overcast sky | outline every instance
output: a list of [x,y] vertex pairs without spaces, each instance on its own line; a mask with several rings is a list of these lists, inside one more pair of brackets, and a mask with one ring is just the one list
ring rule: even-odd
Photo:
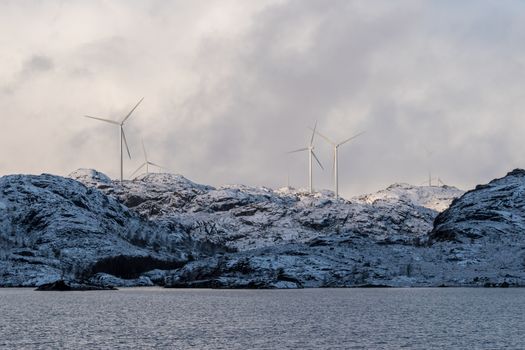
[[[114,178],[118,177],[118,127],[81,117],[86,114],[120,120],[142,96],[146,98],[125,126],[133,158],[125,162],[125,174],[130,174],[143,161],[140,141],[143,137],[151,160],[198,182],[216,185],[237,183],[278,187],[286,185],[288,171],[293,187],[307,186],[307,153],[284,154],[288,151],[308,145],[309,127],[317,120],[319,131],[338,141],[365,130],[366,134],[340,148],[340,186],[343,197],[375,191],[395,182],[423,183],[429,168],[446,183],[466,189],[503,175],[514,168],[525,167],[525,32],[525,1],[408,1],[295,0],[147,1],[0,1],[0,174],[49,172],[63,176],[80,167],[95,168]],[[316,151],[326,169],[314,171],[315,188],[332,188],[331,150],[321,138],[316,140]]]

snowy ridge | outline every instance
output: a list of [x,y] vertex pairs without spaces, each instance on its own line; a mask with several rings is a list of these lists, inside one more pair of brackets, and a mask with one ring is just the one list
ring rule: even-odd
[[370,194],[358,197],[358,199],[370,204],[380,200],[384,201],[393,200],[402,200],[417,203],[422,206],[435,211],[440,212],[448,208],[454,198],[460,197],[464,192],[454,187],[448,186],[414,186],[403,183],[398,183],[390,186],[386,189],[373,194]]
[[427,261],[428,270],[435,270],[436,256],[433,251],[418,249],[427,242],[432,223],[438,212],[433,209],[445,205],[464,192],[451,187],[433,187],[402,185],[394,185],[378,193],[347,200],[335,200],[330,190],[313,194],[291,188],[275,190],[238,185],[221,186],[217,188],[196,184],[178,175],[150,174],[112,187],[102,186],[105,193],[116,198],[144,217],[173,226],[178,224],[195,242],[221,244],[231,253],[215,255],[191,262],[181,269],[168,273],[165,279],[166,285],[177,287],[263,287],[268,288],[338,286],[352,286],[370,283],[398,286],[436,284],[425,276],[414,277],[411,264],[414,260]]
[[[95,170],[81,169],[70,175],[71,180],[52,175],[30,176],[8,176],[0,178],[0,285],[35,285],[61,277],[95,285],[117,285],[126,286],[159,284],[171,287],[263,288],[346,287],[366,285],[411,286],[449,286],[524,285],[522,238],[525,228],[525,171],[517,170],[465,194],[454,187],[418,186],[395,184],[381,191],[347,200],[336,200],[330,190],[313,194],[291,188],[274,189],[234,185],[215,187],[197,184],[180,175],[164,174],[147,174],[130,181],[114,182]],[[450,208],[439,214],[450,203]]]
[[451,187],[418,187],[407,185],[394,185],[376,194],[364,196],[348,201],[341,199],[335,200],[331,191],[311,193],[290,188],[275,190],[263,187],[252,187],[241,185],[228,185],[217,188],[196,184],[179,175],[151,174],[108,187],[106,182],[99,183],[97,178],[105,178],[95,173],[72,173],[70,177],[101,189],[144,217],[149,219],[181,226],[196,241],[204,240],[223,245],[233,251],[242,251],[288,243],[303,243],[319,236],[350,231],[373,237],[377,240],[395,240],[408,243],[417,238],[425,239],[428,232],[432,231],[432,223],[438,212],[431,208],[444,206],[464,192]]

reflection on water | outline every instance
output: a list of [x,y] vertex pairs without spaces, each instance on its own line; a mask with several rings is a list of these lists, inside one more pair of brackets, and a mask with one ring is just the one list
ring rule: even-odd
[[134,288],[117,291],[80,292],[36,292],[26,289],[0,289],[0,349],[37,348],[41,349],[72,348],[98,349],[103,348],[238,349],[360,349],[364,348],[381,349],[409,348],[422,349],[525,348],[525,289],[323,289],[268,291],[238,290],[180,290],[153,288]]

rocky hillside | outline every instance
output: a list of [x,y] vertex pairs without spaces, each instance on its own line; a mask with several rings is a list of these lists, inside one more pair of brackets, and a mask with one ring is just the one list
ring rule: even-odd
[[[257,287],[310,286],[349,286],[369,283],[399,285],[417,282],[405,279],[407,269],[412,274],[410,263],[415,259],[413,249],[425,245],[439,209],[445,207],[464,192],[452,187],[419,187],[402,184],[397,184],[377,193],[348,200],[336,200],[329,191],[312,194],[290,188],[276,190],[243,186],[225,186],[217,188],[196,184],[179,175],[149,174],[121,184],[112,182],[103,175],[92,170],[79,170],[69,176],[117,199],[142,217],[169,227],[178,227],[202,247],[209,245],[225,247],[224,254],[213,254],[208,258],[196,260],[177,270],[167,274],[166,281],[171,286]],[[431,267],[435,258],[431,255],[428,259]],[[417,281],[426,281],[423,276]]]
[[436,218],[435,227],[432,233],[432,238],[437,241],[469,242],[473,243],[480,239],[486,239],[519,238],[525,234],[525,170],[516,169],[502,178],[493,180],[489,184],[477,186],[474,190],[467,192],[450,207]]
[[124,286],[160,284],[170,287],[267,288],[386,286],[440,286],[525,285],[524,205],[525,171],[518,170],[466,193],[452,187],[393,185],[381,191],[347,200],[336,199],[329,190],[313,194],[291,188],[276,189],[236,186],[213,187],[197,184],[179,175],[163,174],[142,175],[132,181],[116,182],[93,170],[78,170],[66,178],[49,175],[32,176],[14,175],[0,178],[0,286],[32,286],[60,279],[97,286]]
[[115,198],[144,218],[179,228],[190,235],[195,241],[209,242],[227,247],[231,251],[242,251],[291,243],[302,243],[323,235],[348,232],[358,232],[379,241],[389,242],[396,241],[406,243],[426,240],[439,209],[448,206],[453,199],[464,193],[454,187],[417,187],[404,184],[397,184],[375,194],[362,196],[351,200],[335,199],[331,192],[321,192],[313,194],[288,188],[276,190],[235,185],[216,188],[193,183],[180,175],[160,174],[150,174],[138,177],[132,181],[125,181],[121,184],[113,182],[103,175],[92,170],[78,170],[69,176],[89,186],[94,187]]
[[[0,286],[31,286],[62,278],[83,281],[90,278],[106,278],[105,274],[111,274],[113,280],[118,282],[118,277],[132,281],[137,278],[144,272],[157,268],[172,269],[185,263],[192,250],[189,237],[182,231],[154,224],[144,219],[113,198],[92,187],[87,187],[77,181],[52,175],[28,176],[22,175],[0,177]],[[132,284],[149,284],[152,282],[135,280]]]
[[514,285],[525,285],[525,170],[518,169],[508,173],[505,177],[496,179],[485,185],[480,185],[453,202],[451,206],[437,217],[435,221],[435,226],[430,236],[435,247],[440,247],[444,254],[444,259],[454,262],[453,266],[457,273],[461,272],[467,280],[479,284],[500,284],[504,282]]
[[[385,221],[391,223],[392,211],[396,216],[408,214],[403,209],[407,202],[436,207],[442,206],[434,200],[435,194],[429,195],[427,189],[396,185],[376,194],[360,197],[360,201],[375,203],[375,219],[371,219],[372,230],[364,230],[355,225],[338,232],[329,230],[309,241],[292,243],[194,261],[175,271],[167,279],[168,285],[175,287],[194,286],[237,287],[265,287],[294,288],[299,287],[406,286],[525,286],[525,170],[514,170],[504,177],[479,186],[453,201],[449,208],[436,217],[434,230],[428,235],[420,231],[416,234],[426,238],[417,243],[409,240],[407,234],[399,234],[399,225],[392,233],[382,227]],[[378,239],[381,229],[386,234],[386,239]],[[407,215],[406,219],[413,220],[414,216]],[[395,240],[390,237],[402,237]]]

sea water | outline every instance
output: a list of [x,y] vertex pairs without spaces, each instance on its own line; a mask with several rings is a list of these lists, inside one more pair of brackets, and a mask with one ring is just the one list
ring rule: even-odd
[[117,291],[63,292],[37,292],[30,289],[0,289],[0,348],[4,349],[104,349],[127,348],[154,349],[413,349],[525,349],[525,289],[426,288],[420,289],[316,289],[294,290],[213,290],[142,288],[130,288]]

